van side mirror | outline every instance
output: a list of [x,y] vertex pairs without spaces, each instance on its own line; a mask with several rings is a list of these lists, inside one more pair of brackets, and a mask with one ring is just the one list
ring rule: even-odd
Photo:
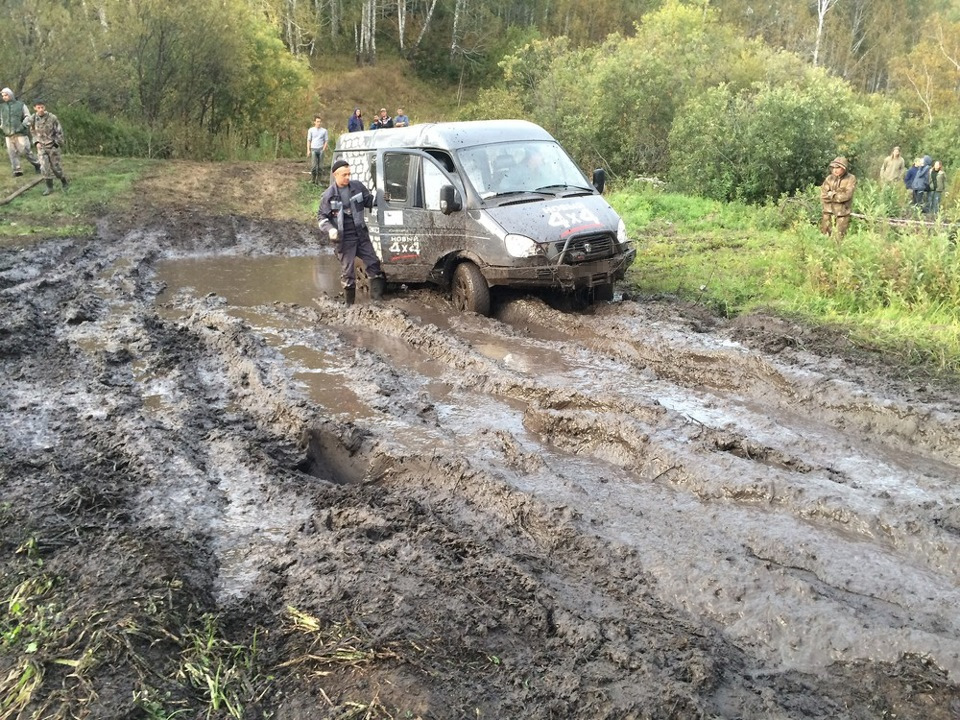
[[442,213],[448,215],[453,213],[462,209],[462,205],[457,196],[456,188],[450,184],[440,187],[440,208]]
[[605,172],[602,168],[598,168],[593,171],[592,183],[598,192],[602,194],[605,186]]

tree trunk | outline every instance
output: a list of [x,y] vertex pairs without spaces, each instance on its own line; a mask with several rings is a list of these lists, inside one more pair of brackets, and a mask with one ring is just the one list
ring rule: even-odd
[[428,11],[422,27],[414,45],[415,48],[419,47],[429,27],[437,4],[437,0],[432,0],[431,4]]
[[459,50],[459,41],[463,14],[465,10],[466,0],[456,0],[453,22],[450,52],[450,60],[454,61]]
[[825,17],[828,11],[836,4],[837,0],[816,0],[818,21],[814,48],[812,62],[814,66],[818,65],[819,54],[823,31]]

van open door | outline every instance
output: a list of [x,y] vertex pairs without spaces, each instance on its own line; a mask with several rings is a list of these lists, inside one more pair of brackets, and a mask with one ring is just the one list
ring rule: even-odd
[[449,155],[438,151],[430,152],[408,149],[382,149],[377,151],[377,236],[374,240],[389,282],[409,282],[418,283],[436,280],[437,264],[450,252],[463,250],[466,221],[463,206],[463,186]]

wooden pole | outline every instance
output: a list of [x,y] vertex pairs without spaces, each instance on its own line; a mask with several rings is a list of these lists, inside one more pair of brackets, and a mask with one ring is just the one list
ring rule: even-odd
[[35,186],[44,181],[44,177],[38,177],[27,184],[21,187],[13,193],[4,199],[0,201],[0,205],[4,205],[10,202],[23,193]]

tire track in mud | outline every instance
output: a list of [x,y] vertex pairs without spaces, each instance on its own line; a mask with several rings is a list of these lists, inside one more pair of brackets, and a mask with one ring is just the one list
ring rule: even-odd
[[[347,619],[383,658],[361,668],[337,669],[320,681],[309,666],[280,674],[279,713],[316,708],[321,688],[337,702],[381,696],[424,716],[577,717],[876,717],[885,712],[939,719],[955,713],[958,637],[957,413],[931,404],[914,406],[865,377],[827,378],[808,363],[779,363],[729,342],[722,332],[692,333],[668,307],[623,302],[588,315],[563,314],[529,297],[504,303],[497,320],[455,315],[432,293],[395,297],[383,305],[233,306],[219,296],[162,295],[152,269],[175,234],[137,231],[95,250],[53,245],[30,262],[0,273],[4,372],[0,418],[4,419],[3,489],[16,488],[15,469],[37,463],[24,479],[32,493],[53,486],[61,501],[53,511],[30,506],[85,539],[121,533],[124,547],[150,547],[150,573],[166,553],[183,553],[155,573],[186,577],[193,602],[270,626],[269,654],[278,663],[309,656],[314,647],[284,623],[281,608],[289,604],[334,624]],[[214,223],[175,242],[180,249],[277,250],[284,238],[245,224]],[[51,480],[46,469],[57,453],[71,455],[68,472]],[[70,269],[53,270],[69,254]]]
[[[698,351],[703,366],[713,357],[712,374],[726,377],[677,400],[676,371],[667,375],[674,387],[664,390],[660,377],[638,384],[623,370],[612,369],[620,394],[600,380],[583,393],[566,389],[578,379],[574,368],[600,364],[592,354],[610,341],[590,342],[586,349],[567,342],[556,352],[573,361],[565,384],[556,364],[546,370],[547,382],[506,368],[471,348],[470,341],[451,340],[434,327],[422,329],[405,317],[398,332],[393,317],[378,321],[379,312],[364,309],[350,319],[401,338],[459,372],[460,387],[525,403],[522,426],[549,442],[525,452],[543,458],[552,446],[621,467],[629,473],[618,482],[667,484],[690,493],[697,503],[681,511],[684,531],[671,533],[668,519],[655,535],[674,539],[653,554],[646,534],[640,543],[660,571],[654,573],[674,604],[720,621],[744,645],[768,637],[757,651],[786,666],[809,671],[823,668],[834,660],[879,659],[894,661],[902,652],[929,655],[956,674],[960,632],[953,609],[957,604],[958,542],[950,527],[958,505],[951,446],[944,448],[957,421],[942,412],[918,412],[888,400],[879,405],[862,395],[855,406],[858,414],[908,420],[921,438],[930,438],[929,446],[903,458],[901,425],[892,424],[893,447],[846,430],[835,399],[811,395],[806,386],[748,352]],[[496,322],[480,321],[483,330],[468,329],[467,338],[489,333],[522,356],[527,341],[499,331]],[[671,547],[696,547],[682,572],[670,571]],[[682,504],[682,500],[644,499],[641,506],[648,520],[658,507]],[[801,392],[814,417],[781,409]],[[610,504],[599,504],[589,521],[612,525]],[[562,332],[564,317],[551,318],[550,333]],[[562,476],[566,459],[558,459],[548,473]],[[586,494],[595,498],[601,489],[586,485]],[[730,413],[731,400],[741,406],[735,418]],[[631,346],[645,348],[657,345],[633,340]],[[848,457],[836,458],[836,447],[843,447]],[[694,543],[689,535],[694,527],[701,537]],[[543,343],[534,342],[535,353],[543,353]],[[684,381],[696,385],[697,372]],[[606,355],[613,363],[622,352]]]

